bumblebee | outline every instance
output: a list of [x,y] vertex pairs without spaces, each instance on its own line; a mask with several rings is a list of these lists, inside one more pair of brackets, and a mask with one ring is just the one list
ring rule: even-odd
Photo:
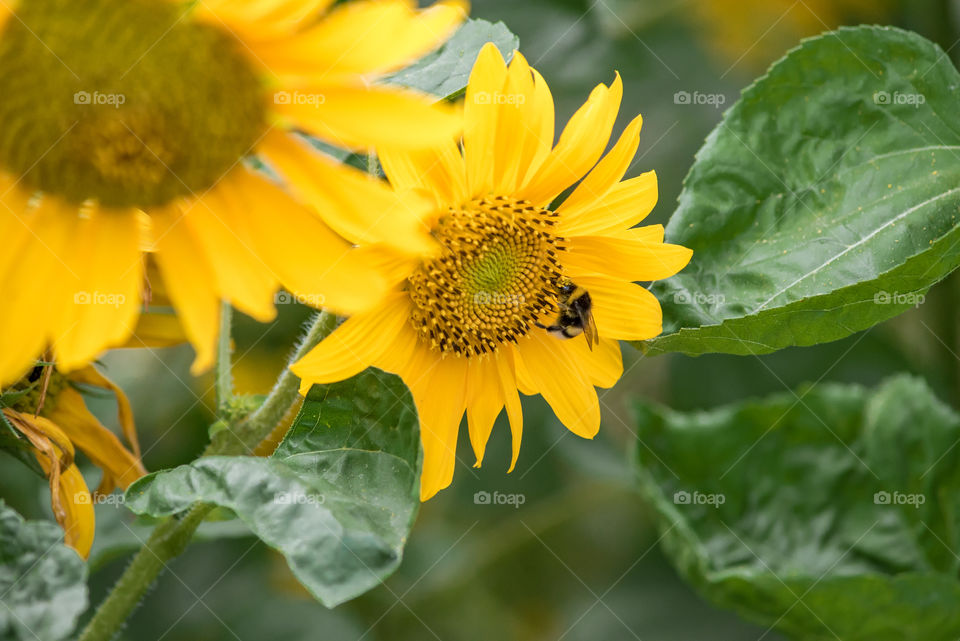
[[598,342],[598,336],[592,312],[592,303],[590,295],[584,288],[578,286],[568,279],[559,282],[558,293],[558,300],[560,308],[560,313],[552,325],[535,324],[553,336],[560,339],[571,339],[583,334],[591,351]]

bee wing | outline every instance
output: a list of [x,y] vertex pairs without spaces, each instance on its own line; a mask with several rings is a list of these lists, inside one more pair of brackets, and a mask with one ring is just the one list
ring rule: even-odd
[[599,340],[598,334],[592,313],[589,309],[578,312],[583,329],[583,333],[588,343],[588,347],[592,350],[594,346],[598,344]]

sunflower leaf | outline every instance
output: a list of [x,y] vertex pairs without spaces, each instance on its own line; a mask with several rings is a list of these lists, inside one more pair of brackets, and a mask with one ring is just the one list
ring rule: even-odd
[[901,375],[871,391],[857,386],[825,385],[705,412],[685,414],[644,404],[638,405],[638,444],[635,455],[641,487],[657,511],[664,547],[675,565],[709,600],[796,639],[862,641],[881,639],[922,640],[960,637],[960,454],[960,416],[937,400],[923,381]]
[[0,610],[0,641],[58,641],[67,637],[73,632],[77,619],[87,607],[86,566],[77,553],[63,544],[63,532],[54,523],[43,521],[25,521],[20,515],[0,501]]
[[508,62],[519,45],[519,39],[502,22],[492,23],[479,18],[466,21],[453,36],[437,50],[410,66],[385,78],[385,83],[419,91],[449,100],[454,99],[463,93],[475,61],[482,47],[489,42],[494,43]]
[[923,302],[925,291],[960,265],[960,112],[955,108],[960,76],[940,47],[915,34],[890,27],[846,28],[804,41],[745,92],[707,139],[686,179],[679,206],[667,228],[667,239],[694,249],[693,262],[676,277],[655,284],[654,290],[664,307],[665,333],[638,345],[647,352],[755,354],[836,340],[885,320]]
[[328,386],[313,386],[284,441],[270,458],[209,456],[175,469],[154,473],[132,484],[126,495],[126,505],[136,513],[162,517],[182,512],[198,500],[229,508],[263,541],[284,555],[294,575],[322,603],[331,608],[376,586],[398,567],[403,548],[419,507],[419,476],[420,454],[416,412],[408,391],[398,378],[372,368],[348,380]]

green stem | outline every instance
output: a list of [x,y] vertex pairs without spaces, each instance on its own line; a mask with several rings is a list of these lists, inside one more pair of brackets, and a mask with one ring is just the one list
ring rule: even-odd
[[[265,439],[286,415],[297,401],[300,379],[286,367],[262,405],[236,426],[220,431],[205,451],[203,455],[250,455],[261,441]],[[290,359],[291,365],[302,357],[335,329],[336,317],[326,312],[318,312],[312,320],[309,328]]]
[[369,152],[366,157],[366,170],[369,175],[374,176],[379,176],[380,172],[380,164],[378,158],[375,153]]
[[[114,637],[170,560],[182,553],[207,514],[213,509],[214,505],[197,503],[182,518],[166,520],[156,528],[121,576],[79,637],[78,641],[108,641]],[[224,430],[218,434],[231,433],[237,438],[229,439],[218,439],[210,445],[204,455],[250,454],[260,441],[268,436],[297,400],[299,380],[287,366],[261,407],[234,429]],[[295,351],[290,363],[298,360],[334,330],[336,317],[325,312],[319,312],[314,318],[306,334]]]
[[231,347],[232,335],[232,307],[228,302],[222,301],[221,308],[216,370],[216,391],[217,413],[220,418],[224,418],[233,394],[232,363],[232,351]]
[[108,640],[113,638],[169,561],[176,557],[186,548],[196,529],[213,506],[205,504],[195,506],[180,520],[172,519],[159,524],[139,551],[79,637],[78,641]]

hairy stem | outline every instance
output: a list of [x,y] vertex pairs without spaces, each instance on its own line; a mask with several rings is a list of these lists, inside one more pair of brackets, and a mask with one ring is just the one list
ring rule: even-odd
[[217,413],[219,417],[223,419],[233,394],[232,361],[232,351],[231,347],[232,337],[232,307],[228,302],[222,301],[221,307],[216,369],[216,393]]
[[[158,525],[109,593],[79,637],[78,641],[110,641],[137,607],[145,594],[169,561],[181,554],[189,543],[197,529],[214,506],[209,504],[196,504],[181,519],[170,519]],[[228,428],[218,434],[230,433],[232,438],[215,439],[203,455],[232,455],[252,453],[258,444],[268,437],[298,399],[299,379],[290,372],[288,365],[261,406],[235,428]],[[313,319],[309,328],[291,358],[291,364],[300,358],[334,330],[336,317],[325,312],[319,312]]]
[[108,640],[113,638],[169,561],[179,555],[186,547],[196,529],[213,505],[195,505],[182,519],[171,519],[158,525],[133,559],[80,636],[78,641]]

